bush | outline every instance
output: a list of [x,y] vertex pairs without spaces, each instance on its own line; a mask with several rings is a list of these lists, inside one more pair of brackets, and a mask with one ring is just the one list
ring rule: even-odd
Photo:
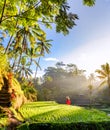
[[84,122],[68,123],[32,123],[27,126],[27,123],[24,124],[18,127],[17,130],[74,130],[72,129],[77,130],[110,130],[110,121],[107,121],[103,122]]
[[25,96],[27,99],[27,100],[32,101],[37,101],[37,91],[34,86],[34,85],[31,81],[29,82],[28,80],[24,80],[24,82],[21,82],[21,86]]

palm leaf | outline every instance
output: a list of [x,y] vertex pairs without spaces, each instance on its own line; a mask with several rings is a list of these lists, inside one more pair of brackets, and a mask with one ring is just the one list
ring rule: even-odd
[[108,75],[102,70],[96,69],[98,70],[94,71],[101,75],[105,77]]
[[36,66],[40,68],[41,71],[41,68],[39,64],[34,60],[33,61],[36,65]]
[[93,6],[95,4],[95,0],[83,0],[83,4],[89,6]]
[[101,84],[98,86],[101,87],[106,84],[107,84],[107,81],[105,79],[102,83],[101,81]]
[[107,78],[104,76],[96,76],[101,79]]

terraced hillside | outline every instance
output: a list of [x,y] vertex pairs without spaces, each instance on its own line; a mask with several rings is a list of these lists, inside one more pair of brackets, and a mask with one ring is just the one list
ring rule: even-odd
[[[90,109],[78,106],[75,106],[63,104],[59,104],[53,101],[45,102],[30,102],[25,104],[21,107],[18,109],[18,113],[19,119],[22,118],[22,124],[18,126],[17,125],[17,130],[34,130],[38,129],[43,130],[41,129],[50,130],[61,130],[61,129],[65,130],[70,129],[70,130],[74,128],[74,130],[97,130],[101,129],[104,130],[109,130],[110,128],[110,118],[109,114],[103,111],[95,109]],[[6,124],[6,118],[5,117],[0,120],[0,126],[3,126],[3,124]],[[6,128],[6,125],[3,127]],[[8,124],[8,119],[7,122]],[[5,120],[5,123],[2,122],[4,122]]]
[[68,123],[73,122],[81,122],[98,121],[103,121],[107,120],[110,121],[110,116],[109,118],[105,112],[94,109],[87,109],[83,107],[68,105],[62,104],[58,104],[55,102],[31,102],[33,103],[28,103],[21,107],[19,111],[20,111],[26,121],[27,120],[38,122],[42,122],[40,123],[47,122],[64,122]]

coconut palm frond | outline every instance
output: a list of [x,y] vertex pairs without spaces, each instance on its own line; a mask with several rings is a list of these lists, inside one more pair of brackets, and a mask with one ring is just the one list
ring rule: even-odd
[[105,79],[102,83],[101,81],[101,85],[100,83],[99,88],[108,83],[107,82]]
[[109,74],[110,72],[110,67],[108,63],[104,64],[106,65],[101,65],[102,70],[107,74]]
[[99,74],[104,76],[105,77],[108,75],[102,70],[97,69],[95,72],[97,72]]
[[98,78],[103,79],[106,77],[104,76],[97,76]]
[[101,69],[97,69],[96,71],[99,75],[96,77],[100,77],[98,78],[103,79],[103,81],[99,86],[99,87],[106,83],[109,88],[110,88],[110,81],[109,83],[110,79],[110,66],[107,62],[106,64],[101,65]]

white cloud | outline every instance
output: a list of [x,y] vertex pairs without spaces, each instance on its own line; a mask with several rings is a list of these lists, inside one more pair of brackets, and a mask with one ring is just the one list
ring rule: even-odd
[[49,57],[51,58],[44,58],[45,61],[53,61],[58,62],[59,60],[55,58]]
[[[44,74],[44,70],[38,70],[37,73],[37,77],[42,77]],[[32,77],[35,77],[35,71],[33,71]]]
[[39,70],[37,74],[37,77],[39,77],[43,75],[44,75],[44,70]]
[[106,63],[106,62],[110,63],[110,39],[109,37],[107,38],[108,37],[104,38],[97,39],[93,41],[89,42],[85,44],[84,44],[71,53],[68,55],[64,57],[63,57],[62,61],[64,61],[68,63],[72,63],[76,64],[79,68],[79,69],[83,69],[87,71],[87,74],[93,73],[96,69],[100,69],[100,67],[101,65]]

